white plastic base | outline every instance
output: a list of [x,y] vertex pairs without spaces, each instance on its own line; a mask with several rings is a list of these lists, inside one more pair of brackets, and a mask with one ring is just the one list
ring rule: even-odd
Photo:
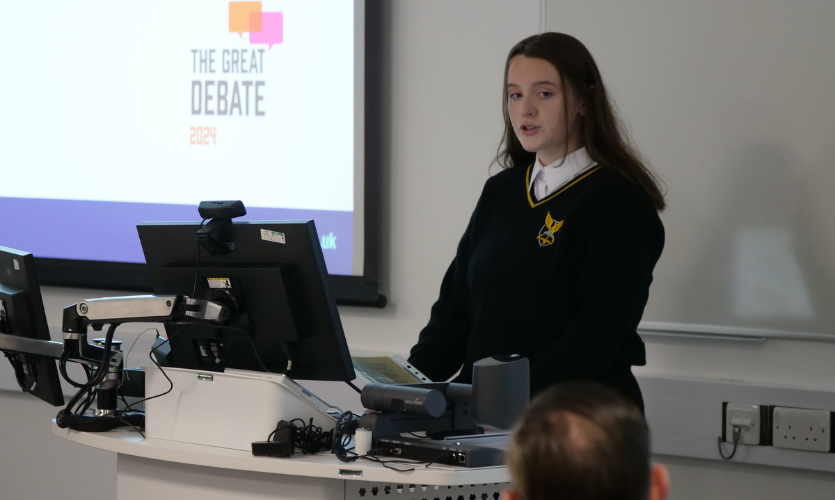
[[[173,384],[171,393],[146,401],[146,436],[152,438],[241,450],[251,451],[251,442],[267,440],[279,420],[303,419],[307,423],[312,416],[313,423],[328,432],[335,426],[335,418],[328,413],[329,405],[284,375],[236,370],[228,370],[222,373],[170,368],[163,368]],[[158,367],[144,367],[146,397],[166,392],[171,386]]]

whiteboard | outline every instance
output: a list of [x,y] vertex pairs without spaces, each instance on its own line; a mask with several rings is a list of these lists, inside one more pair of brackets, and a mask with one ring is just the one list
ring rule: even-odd
[[566,32],[580,39],[592,52],[634,142],[667,186],[668,209],[661,214],[667,236],[665,250],[656,268],[644,322],[736,327],[835,334],[835,197],[835,2],[803,0],[796,2],[745,0],[660,1],[546,0],[545,30]]

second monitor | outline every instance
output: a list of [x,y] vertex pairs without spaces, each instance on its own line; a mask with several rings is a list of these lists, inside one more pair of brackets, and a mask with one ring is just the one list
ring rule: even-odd
[[282,373],[296,379],[350,381],[355,375],[336,305],[331,292],[324,260],[313,221],[260,222],[256,221],[232,221],[218,228],[217,239],[230,250],[224,255],[212,255],[198,244],[196,233],[201,226],[200,222],[144,223],[137,227],[156,295],[184,295],[223,303],[233,311],[230,319],[218,328],[199,323],[166,327],[170,346],[170,364],[176,367],[215,371],[231,368]]

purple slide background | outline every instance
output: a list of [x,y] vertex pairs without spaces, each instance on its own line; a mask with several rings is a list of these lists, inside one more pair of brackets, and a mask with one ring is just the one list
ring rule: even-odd
[[[167,204],[110,202],[0,197],[0,245],[32,253],[35,257],[121,262],[144,263],[144,257],[135,226],[141,222],[164,221],[201,221],[196,206]],[[323,235],[333,234],[336,238],[336,249],[322,249],[329,274],[351,275],[353,240],[353,212],[247,207],[247,215],[237,220],[262,220],[266,221],[314,219],[321,244]]]

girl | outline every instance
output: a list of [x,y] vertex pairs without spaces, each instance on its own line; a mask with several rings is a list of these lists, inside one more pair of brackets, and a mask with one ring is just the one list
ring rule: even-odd
[[664,230],[657,213],[666,205],[656,179],[630,147],[615,117],[597,67],[589,51],[575,38],[561,33],[545,33],[524,39],[511,49],[505,68],[503,111],[506,132],[495,161],[505,169],[488,180],[445,277],[429,320],[408,360],[433,380],[446,380],[460,370],[456,382],[471,383],[472,363],[485,357],[515,353],[530,359],[532,395],[561,380],[593,380],[618,390],[643,408],[643,400],[630,366],[645,364],[645,347],[636,330],[647,301],[653,270],[664,245]]

